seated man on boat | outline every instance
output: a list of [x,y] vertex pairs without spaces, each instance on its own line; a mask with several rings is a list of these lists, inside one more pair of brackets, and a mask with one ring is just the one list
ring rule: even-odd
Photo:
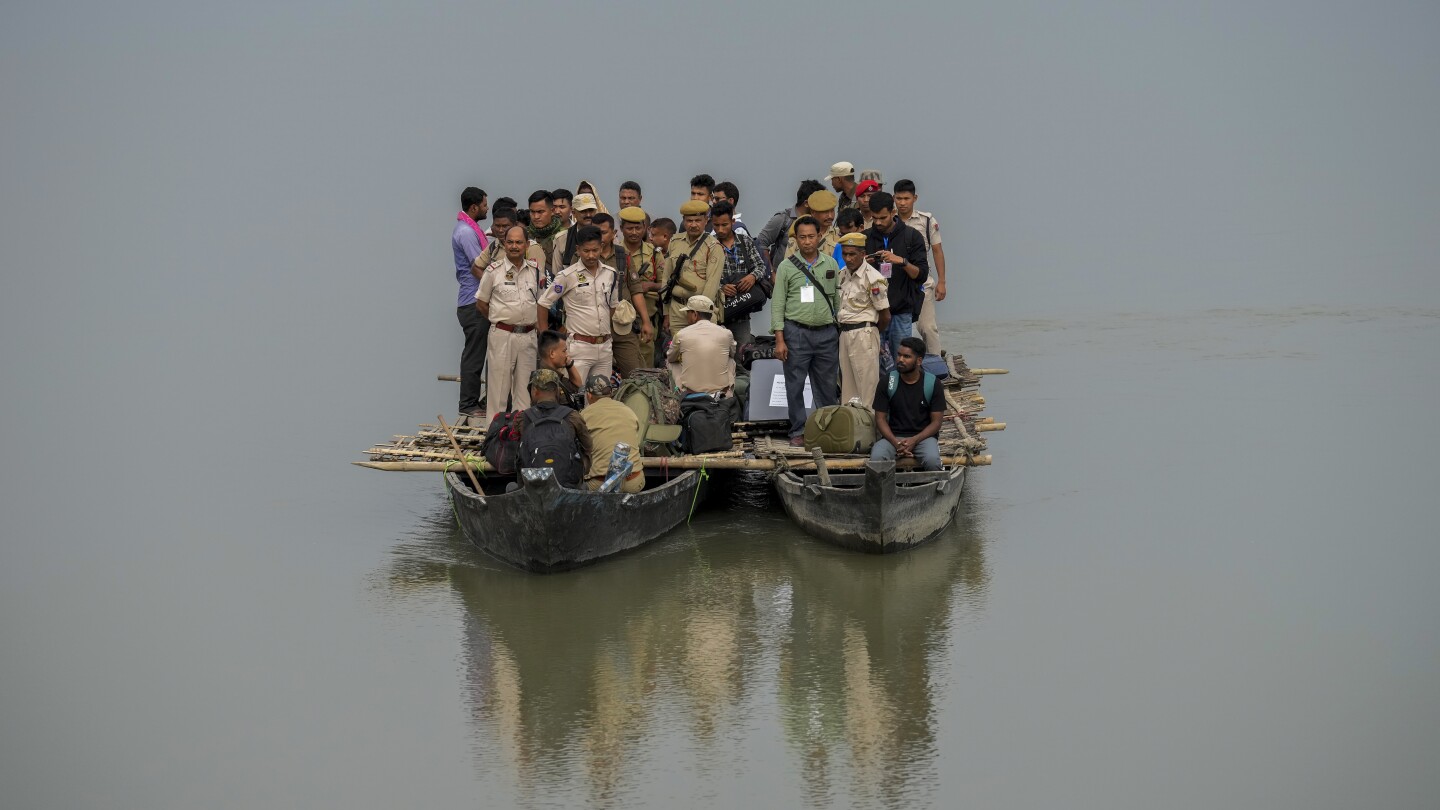
[[943,468],[937,439],[945,410],[944,389],[934,375],[922,369],[921,363],[926,351],[924,341],[915,337],[905,337],[900,343],[900,348],[895,358],[897,368],[881,379],[874,394],[875,427],[880,435],[871,451],[870,460],[894,460],[898,458],[917,458],[923,470],[939,471]]
[[555,331],[543,331],[538,340],[538,351],[537,368],[549,369],[555,372],[559,378],[562,392],[561,403],[576,409],[583,408],[583,396],[581,390],[581,379],[573,361],[569,358],[567,341],[564,336]]
[[595,374],[587,380],[586,390],[587,407],[580,413],[589,433],[591,446],[585,478],[587,490],[598,490],[606,477],[615,447],[622,442],[629,447],[628,457],[633,469],[620,485],[619,492],[632,493],[643,491],[645,484],[644,473],[639,448],[641,434],[639,421],[634,411],[613,398],[615,387],[610,377]]
[[703,295],[694,295],[680,308],[689,323],[674,336],[667,358],[672,365],[673,375],[683,397],[693,393],[709,394],[723,392],[731,388],[735,381],[735,358],[737,351],[735,338],[730,331],[714,322],[715,302]]
[[562,392],[559,375],[554,370],[541,368],[532,373],[528,384],[532,405],[523,412],[520,422],[520,452],[518,464],[521,469],[547,467],[553,469],[557,482],[566,487],[576,488],[580,486],[592,448],[590,433],[580,413],[561,403]]

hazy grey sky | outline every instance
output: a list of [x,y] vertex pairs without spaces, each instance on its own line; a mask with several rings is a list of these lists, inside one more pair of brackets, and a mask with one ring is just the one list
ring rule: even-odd
[[[1440,304],[1440,159],[1440,6],[1434,3],[1108,2],[1077,4],[998,3],[450,4],[258,3],[214,7],[185,3],[9,3],[0,14],[0,236],[6,293],[0,300],[0,355],[10,381],[39,380],[15,406],[36,418],[55,418],[41,402],[114,409],[106,387],[190,408],[267,406],[285,366],[317,389],[448,368],[458,344],[448,237],[462,186],[478,183],[496,196],[594,179],[612,202],[620,180],[639,179],[654,213],[672,214],[697,170],[739,183],[744,214],[754,224],[791,201],[797,182],[842,159],[918,181],[922,204],[944,223],[951,290],[941,321],[1007,316],[1301,305]],[[316,402],[347,399],[316,390]]]

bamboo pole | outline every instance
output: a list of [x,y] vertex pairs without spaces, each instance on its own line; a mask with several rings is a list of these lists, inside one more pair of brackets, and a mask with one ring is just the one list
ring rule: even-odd
[[[703,467],[713,470],[739,470],[772,471],[778,467],[774,459],[764,458],[647,457],[641,460],[645,468],[696,469]],[[374,461],[354,461],[353,465],[375,470],[405,472],[442,472],[447,468],[447,463],[424,461],[378,462]],[[943,463],[950,466],[988,466],[992,464],[992,456],[987,454],[970,457],[956,456],[942,458]],[[840,459],[826,459],[827,468],[832,471],[862,469],[868,458],[844,458]],[[783,466],[792,469],[813,469],[813,461],[804,457],[788,461]],[[916,462],[907,459],[897,463],[897,469],[909,469],[916,466]],[[481,471],[488,470],[483,461],[474,462]]]
[[977,376],[992,375],[1004,375],[1009,373],[1008,369],[994,368],[973,368],[968,369],[969,373]]
[[1006,423],[987,422],[975,425],[975,430],[979,432],[1002,431],[1006,429]]
[[471,468],[469,462],[464,459],[463,452],[444,420],[443,415],[437,415],[440,424],[449,438],[456,455],[460,457],[460,462],[465,469],[477,496],[483,501],[484,495],[482,488],[479,484],[474,472]]
[[456,375],[437,374],[437,381],[454,382],[460,382],[460,376]]

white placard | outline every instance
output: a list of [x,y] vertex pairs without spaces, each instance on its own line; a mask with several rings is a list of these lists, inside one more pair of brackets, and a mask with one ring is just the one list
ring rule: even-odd
[[815,299],[815,287],[807,285],[800,288],[800,303],[814,303]]
[[[773,378],[769,401],[770,407],[788,407],[788,402],[785,380],[783,375],[777,375]],[[813,408],[813,398],[811,382],[808,375],[805,380],[803,395],[805,408]]]

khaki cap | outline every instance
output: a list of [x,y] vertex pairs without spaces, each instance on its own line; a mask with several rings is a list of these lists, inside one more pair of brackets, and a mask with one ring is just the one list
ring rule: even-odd
[[824,189],[814,192],[810,195],[807,201],[809,207],[811,211],[827,211],[834,210],[838,203],[838,199],[834,193]]
[[638,314],[631,302],[621,300],[612,311],[612,326],[614,333],[621,335],[631,334]]
[[688,200],[680,206],[680,212],[682,216],[702,214],[709,214],[709,205],[703,201],[697,200]]
[[632,206],[621,209],[619,216],[622,221],[637,223],[643,223],[646,219],[646,214],[644,210],[639,207]]
[[830,172],[825,179],[830,180],[836,177],[855,176],[855,169],[853,163],[842,161],[833,164],[830,168]]
[[594,195],[587,193],[582,193],[574,197],[572,203],[573,210],[598,210],[598,205]]
[[709,297],[702,295],[695,295],[688,299],[680,311],[690,311],[713,314],[714,308],[714,303]]
[[848,247],[859,247],[863,249],[866,245],[866,238],[864,234],[860,232],[851,232],[843,235],[839,237],[838,242],[841,246]]

